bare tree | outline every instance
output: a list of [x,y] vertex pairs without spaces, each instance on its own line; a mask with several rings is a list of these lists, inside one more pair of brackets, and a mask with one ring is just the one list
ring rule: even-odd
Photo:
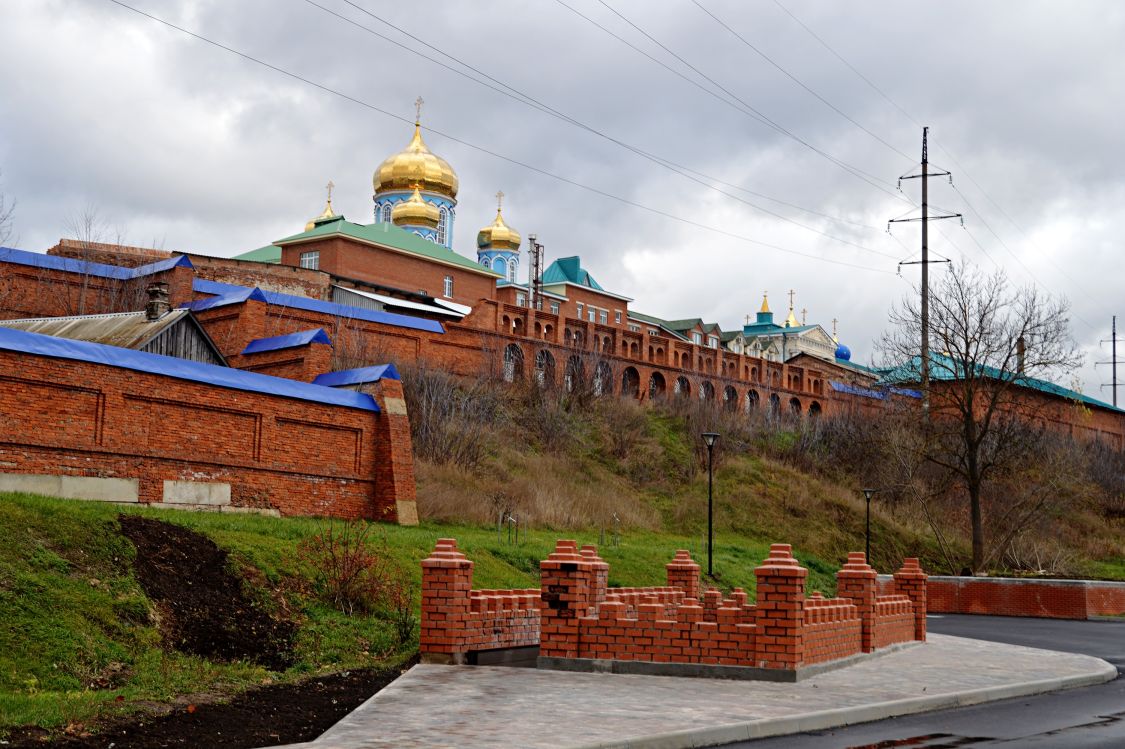
[[0,192],[0,246],[6,245],[13,235],[15,201],[8,199],[4,193]]
[[[1060,407],[1057,398],[1040,392],[1044,380],[1074,370],[1082,360],[1068,332],[1068,302],[1042,294],[1034,288],[1013,289],[1002,270],[988,276],[966,262],[952,268],[938,283],[930,298],[931,359],[929,392],[922,394],[931,406],[925,419],[922,455],[954,476],[963,486],[969,505],[972,546],[972,570],[980,570],[994,554],[988,554],[982,496],[987,483],[1013,475],[1024,456],[1033,453],[1046,437],[1048,409]],[[921,298],[908,298],[891,310],[892,329],[881,338],[879,347],[888,364],[895,367],[894,380],[915,384],[920,380]],[[1011,530],[1008,526],[994,541],[1002,545]]]

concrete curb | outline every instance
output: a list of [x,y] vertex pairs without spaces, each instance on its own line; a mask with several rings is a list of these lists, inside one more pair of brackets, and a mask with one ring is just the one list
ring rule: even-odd
[[1106,683],[1119,676],[1116,667],[1101,659],[1092,658],[1100,663],[1098,670],[1087,674],[928,696],[882,702],[714,727],[650,735],[619,742],[606,742],[579,746],[572,749],[694,749],[770,737],[815,731],[918,713],[968,706],[990,702]]

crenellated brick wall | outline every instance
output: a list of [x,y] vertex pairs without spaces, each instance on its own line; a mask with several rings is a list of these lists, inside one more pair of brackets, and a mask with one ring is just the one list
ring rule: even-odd
[[[852,554],[839,575],[840,597],[828,599],[815,592],[807,599],[803,590],[808,571],[799,565],[788,545],[774,543],[766,560],[756,569],[758,602],[749,605],[747,593],[737,588],[726,598],[714,587],[700,593],[700,567],[681,549],[666,567],[668,586],[645,588],[607,588],[608,567],[591,545],[580,548],[574,540],[559,540],[553,552],[541,563],[541,605],[537,610],[538,629],[530,627],[525,606],[512,603],[528,591],[471,591],[471,564],[449,539],[442,539],[423,565],[422,652],[432,661],[465,663],[473,651],[539,644],[541,666],[571,668],[593,663],[742,667],[757,673],[796,673],[802,669],[925,637],[925,576],[914,559],[908,560],[883,595],[876,595],[876,574],[861,554]],[[472,606],[475,595],[491,600],[476,614]]]
[[540,641],[540,591],[535,589],[497,590],[472,590],[473,564],[456,548],[456,539],[439,539],[429,557],[422,561],[422,608],[420,650],[423,661],[434,663],[465,663],[470,652],[535,645]]

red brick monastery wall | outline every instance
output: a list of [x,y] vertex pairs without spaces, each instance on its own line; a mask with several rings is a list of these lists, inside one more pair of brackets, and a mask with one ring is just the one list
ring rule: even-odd
[[930,610],[935,613],[954,613],[1072,619],[1085,619],[1096,616],[1119,616],[1125,613],[1125,583],[1078,580],[958,577],[930,577],[929,582]]
[[399,381],[381,381],[375,396],[380,412],[220,387],[210,384],[100,364],[1,350],[0,359],[0,460],[6,473],[137,479],[139,502],[164,502],[166,481],[230,484],[230,507],[278,510],[283,515],[316,515],[396,521],[404,511],[416,523],[411,445]]

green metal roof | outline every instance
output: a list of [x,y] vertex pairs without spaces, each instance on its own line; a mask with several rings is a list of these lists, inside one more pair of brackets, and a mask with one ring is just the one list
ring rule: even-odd
[[[989,366],[977,366],[982,378],[1000,380],[1080,403],[1125,414],[1125,410],[1070,389],[1045,380],[1029,377]],[[937,381],[955,381],[963,378],[965,368],[963,364],[950,357],[939,354],[931,354],[930,379]],[[920,381],[921,357],[914,357],[907,362],[893,368],[882,370],[882,382],[892,383],[913,382]]]
[[496,278],[501,278],[502,274],[493,271],[437,243],[424,239],[413,233],[386,222],[365,225],[355,224],[340,217],[334,220],[320,222],[308,231],[304,231],[276,241],[274,245],[284,245],[315,238],[334,236],[344,236],[402,251],[457,266]]
[[589,273],[581,267],[579,256],[572,256],[557,259],[544,271],[542,279],[543,284],[547,285],[563,283],[570,283],[590,288],[599,291],[606,291]]
[[271,244],[233,257],[233,259],[267,263],[280,263],[282,250],[279,246]]
[[672,336],[681,340],[686,340],[688,339],[670,326],[670,322],[657,317],[637,312],[633,310],[628,310],[628,317],[637,321],[656,326],[661,328]]

